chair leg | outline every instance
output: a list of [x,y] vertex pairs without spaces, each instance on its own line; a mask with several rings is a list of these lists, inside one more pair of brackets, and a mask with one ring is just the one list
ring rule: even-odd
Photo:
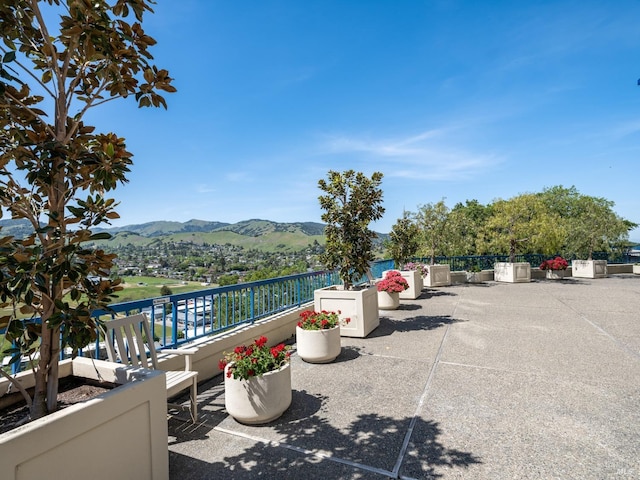
[[191,389],[191,393],[190,397],[191,401],[191,417],[193,421],[193,423],[196,423],[198,414],[197,413],[197,381],[194,377],[193,383]]

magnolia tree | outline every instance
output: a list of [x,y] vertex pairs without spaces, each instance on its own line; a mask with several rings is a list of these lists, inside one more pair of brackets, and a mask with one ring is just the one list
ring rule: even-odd
[[418,225],[413,221],[409,212],[404,212],[402,217],[397,220],[389,234],[389,239],[385,244],[388,254],[394,261],[396,267],[400,268],[410,260],[418,251],[420,244],[420,231]]
[[385,210],[382,206],[383,193],[380,187],[383,174],[375,171],[370,178],[360,172],[349,170],[343,172],[329,171],[327,180],[321,179],[318,184],[324,195],[319,196],[320,207],[325,211],[320,218],[327,224],[325,230],[326,242],[325,251],[320,258],[327,268],[332,270],[337,268],[345,290],[351,289],[356,281],[368,272],[370,263],[374,260],[373,249],[373,241],[378,235],[368,228],[370,223],[381,218]]
[[524,250],[531,252],[539,252],[549,254],[557,252],[563,241],[565,235],[560,216],[547,208],[538,195],[532,194],[522,194],[511,199],[495,201],[492,206],[492,213],[484,225],[482,232],[484,243],[483,247],[486,252],[509,254],[509,262],[515,262],[515,254]]
[[29,355],[35,376],[35,390],[32,399],[23,391],[30,406],[32,418],[38,418],[57,409],[58,361],[60,350],[69,346],[74,353],[96,338],[96,321],[90,316],[93,309],[104,308],[119,288],[118,281],[107,280],[114,256],[96,248],[88,248],[85,243],[107,236],[92,233],[92,228],[117,217],[114,200],[103,196],[125,181],[132,161],[123,139],[112,133],[97,133],[93,127],[83,123],[83,117],[89,109],[119,98],[133,96],[140,106],[167,106],[159,92],[175,92],[167,71],[154,67],[149,48],[157,42],[145,33],[141,25],[144,13],[151,12],[150,0],[81,1],[77,0],[3,0],[0,4],[0,34],[2,38],[0,72],[0,204],[2,213],[31,222],[32,233],[21,239],[6,236],[0,238],[0,299],[3,307],[11,307],[11,313],[0,320],[0,326],[6,328],[6,340],[14,342],[12,362]]

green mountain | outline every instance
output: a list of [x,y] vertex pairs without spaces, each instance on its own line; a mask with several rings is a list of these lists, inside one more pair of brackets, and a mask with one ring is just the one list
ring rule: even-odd
[[0,221],[0,235],[5,236],[13,236],[17,238],[22,238],[27,236],[33,232],[33,228],[31,224],[28,220],[24,219],[15,220],[11,219],[4,219]]
[[[112,235],[112,239],[98,241],[97,244],[107,248],[111,246],[116,247],[130,245],[142,247],[159,243],[177,243],[181,242],[197,244],[222,245],[228,244],[248,249],[253,249],[266,252],[300,251],[316,241],[321,245],[325,244],[324,224],[313,222],[282,223],[259,219],[252,219],[233,224],[192,219],[186,222],[159,221],[109,228],[97,228],[93,230],[107,232]],[[28,222],[23,220],[0,220],[1,234],[23,237],[32,231]],[[385,234],[379,234],[379,242],[389,236]]]
[[106,231],[112,234],[116,234],[122,232],[127,232],[145,237],[153,237],[176,233],[205,232],[210,232],[220,228],[230,225],[222,222],[212,222],[192,219],[186,222],[162,221],[157,221],[140,224],[129,225],[121,227],[95,229],[98,231]]
[[111,246],[125,246],[129,244],[136,246],[156,245],[160,243],[171,243],[216,244],[220,245],[229,244],[247,249],[254,249],[266,252],[279,251],[300,251],[316,241],[323,245],[325,241],[323,224],[310,222],[286,223],[281,223],[258,219],[253,219],[232,224],[194,220],[182,223],[163,221],[105,229],[100,229],[113,235],[111,240],[96,242],[106,247]]

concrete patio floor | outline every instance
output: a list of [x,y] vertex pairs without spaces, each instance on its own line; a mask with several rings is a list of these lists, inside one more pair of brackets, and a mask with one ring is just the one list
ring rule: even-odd
[[399,310],[380,312],[381,325],[365,339],[342,338],[343,351],[334,364],[311,365],[292,354],[293,404],[281,418],[266,426],[242,426],[225,413],[222,375],[199,385],[200,417],[196,425],[174,418],[169,421],[170,476],[172,480],[277,478],[296,479],[430,479],[581,479],[640,478],[640,276],[614,275],[602,280],[570,279],[516,284],[487,283],[426,289],[418,300],[403,300]]

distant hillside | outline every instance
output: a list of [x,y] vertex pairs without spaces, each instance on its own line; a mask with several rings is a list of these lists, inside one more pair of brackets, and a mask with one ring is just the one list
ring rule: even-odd
[[106,231],[112,234],[122,232],[127,232],[139,235],[145,237],[153,237],[176,233],[205,232],[209,232],[228,226],[228,223],[218,222],[212,222],[192,219],[186,222],[161,221],[157,221],[140,224],[129,225],[121,227],[107,228],[101,228],[95,230]]
[[256,237],[271,233],[281,232],[282,233],[300,233],[311,236],[324,235],[324,224],[310,222],[298,223],[278,223],[266,220],[253,219],[221,227],[216,230],[228,230],[243,235]]
[[281,251],[298,251],[305,248],[316,241],[321,244],[325,244],[324,229],[324,224],[309,222],[281,223],[257,219],[253,219],[232,224],[197,220],[191,220],[184,223],[163,221],[153,222],[137,225],[132,225],[102,230],[113,234],[112,240],[97,242],[105,247],[112,246],[124,246],[130,244],[136,246],[154,245],[161,243],[187,242],[197,244],[216,244],[220,245],[229,244],[247,249],[254,249],[266,252]]
[[3,236],[11,235],[17,238],[21,238],[25,237],[33,232],[33,228],[31,224],[28,220],[24,219],[16,220],[8,219],[0,220],[0,228],[1,226],[0,234]]
[[[96,228],[95,231],[105,231],[113,235],[110,240],[95,242],[103,247],[132,245],[140,247],[161,243],[187,242],[197,244],[222,245],[229,244],[247,249],[254,249],[266,252],[283,251],[298,251],[317,241],[321,245],[325,244],[324,224],[313,222],[280,223],[267,220],[255,219],[243,221],[233,224],[211,221],[205,221],[193,219],[186,222],[159,221],[109,228]],[[3,226],[2,233],[21,237],[32,231],[27,221],[7,220],[0,220],[0,226]],[[379,242],[389,236],[385,234],[379,234]]]

